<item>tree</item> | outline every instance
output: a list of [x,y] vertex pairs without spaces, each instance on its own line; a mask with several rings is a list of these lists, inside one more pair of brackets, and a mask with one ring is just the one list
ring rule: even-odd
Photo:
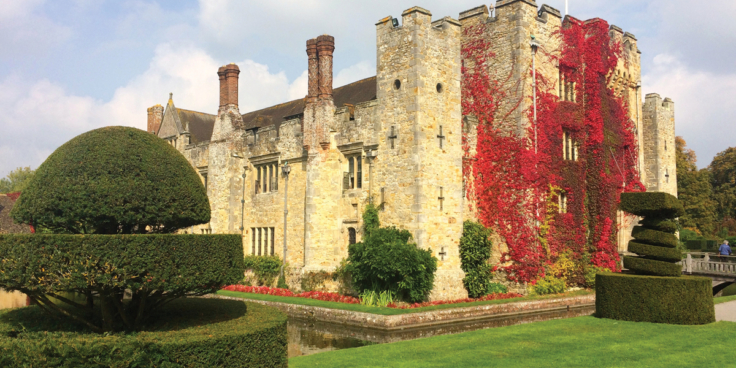
[[0,178],[0,193],[7,193],[22,192],[27,185],[30,180],[34,175],[35,171],[28,167],[19,167],[8,174],[6,178]]
[[85,133],[74,138],[60,147],[39,167],[11,212],[15,221],[49,229],[56,233],[89,234],[119,234],[172,233],[182,228],[208,222],[210,218],[210,208],[205,189],[197,174],[183,156],[163,140],[141,130],[124,127],[107,127]]
[[[182,228],[208,222],[210,218],[210,206],[204,187],[195,171],[182,155],[162,139],[138,129],[123,127],[107,127],[88,132],[74,138],[57,149],[38,169],[10,213],[17,222],[43,226],[57,233],[49,235],[0,235],[0,288],[23,291],[42,308],[53,315],[67,317],[84,324],[96,332],[138,329],[156,309],[177,298],[212,293],[227,284],[237,282],[243,276],[242,239],[237,235],[170,235]],[[84,302],[68,296],[70,292],[82,297]]]
[[711,176],[711,181],[713,189],[713,197],[717,205],[717,213],[720,219],[731,218],[736,218],[736,147],[731,147],[717,154],[708,168]]
[[696,230],[703,235],[712,235],[716,232],[715,225],[717,217],[717,204],[713,198],[713,189],[711,183],[711,173],[706,169],[698,170],[696,164],[697,159],[694,151],[687,148],[686,141],[679,135],[676,139],[676,159],[678,196],[685,209],[685,215],[680,217],[679,221],[682,227],[691,230]]

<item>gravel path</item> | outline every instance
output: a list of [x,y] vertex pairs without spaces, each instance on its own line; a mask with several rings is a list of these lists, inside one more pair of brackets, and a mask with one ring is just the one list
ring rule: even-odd
[[715,305],[716,319],[718,321],[727,321],[736,322],[736,301],[732,301],[728,302],[722,303]]

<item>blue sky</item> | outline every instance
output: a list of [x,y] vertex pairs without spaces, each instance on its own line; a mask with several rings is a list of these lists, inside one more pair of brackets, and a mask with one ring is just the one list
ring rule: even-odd
[[[417,5],[429,9],[436,19],[447,15],[457,18],[459,12],[483,4],[477,1],[330,1],[306,0],[270,1],[218,0],[208,1],[0,0],[0,178],[18,166],[37,167],[55,148],[84,131],[107,125],[128,125],[145,129],[146,107],[165,102],[172,91],[177,106],[213,113],[217,107],[217,67],[231,61],[240,64],[240,107],[243,112],[305,96],[306,92],[306,67],[305,40],[324,33],[336,36],[335,87],[375,74],[375,21],[388,15],[399,16],[404,9]],[[710,0],[695,3],[683,0],[569,0],[570,14],[582,19],[600,17],[636,35],[642,53],[643,93],[655,92],[672,98],[676,105],[677,131],[697,153],[700,167],[707,166],[715,154],[733,145],[736,134],[736,22],[736,0]],[[544,2],[563,11],[565,0],[550,0]]]

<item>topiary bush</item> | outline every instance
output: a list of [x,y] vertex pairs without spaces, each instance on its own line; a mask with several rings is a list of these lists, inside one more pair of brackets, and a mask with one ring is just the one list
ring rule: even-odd
[[463,280],[463,284],[467,291],[470,298],[478,298],[486,295],[489,287],[492,266],[489,262],[491,255],[491,251],[490,230],[486,228],[481,224],[476,222],[466,220],[463,224],[463,232],[459,245],[460,251],[461,269],[465,272],[465,276]]
[[[242,278],[244,270],[242,260],[242,241],[239,235],[176,235],[166,234],[144,235],[0,235],[0,287],[7,290],[17,290],[26,294],[51,315],[75,320],[94,331],[133,330],[143,325],[157,308],[177,298],[202,295],[215,292],[225,285],[235,283]],[[69,297],[67,293],[77,293],[82,296],[94,295],[81,303]],[[131,293],[131,298],[122,300],[125,291]]]
[[128,127],[107,127],[94,130],[77,136],[60,147],[41,164],[11,212],[11,216],[18,222],[46,228],[56,233],[138,234],[145,233],[171,233],[186,227],[209,222],[210,218],[210,207],[205,189],[197,173],[182,155],[165,141],[145,131]]
[[659,192],[642,192],[640,193],[622,193],[620,208],[624,211],[644,218],[641,222],[642,226],[636,226],[632,231],[632,239],[629,244],[629,250],[638,254],[638,257],[630,256],[624,256],[624,267],[639,274],[646,275],[671,276],[681,276],[681,266],[674,264],[681,260],[681,254],[677,247],[679,242],[675,234],[677,228],[674,218],[684,215],[684,208],[677,198],[667,193]]
[[274,308],[258,304],[232,300],[208,299],[178,299],[158,311],[142,331],[130,334],[120,333],[111,334],[101,337],[74,323],[61,323],[51,319],[37,306],[16,309],[0,312],[0,367],[7,367],[197,367],[287,367],[287,316]]
[[[74,138],[57,149],[38,169],[11,212],[16,221],[47,229],[58,234],[88,234],[83,236],[2,237],[4,272],[11,272],[16,278],[3,277],[0,287],[24,292],[49,313],[82,322],[95,331],[135,330],[159,307],[176,298],[213,292],[225,284],[237,282],[243,276],[242,240],[237,237],[194,236],[142,237],[120,234],[163,234],[210,221],[210,208],[205,189],[196,172],[181,154],[162,139],[138,129],[126,127],[107,127],[88,132]],[[76,293],[86,299],[82,302],[63,297],[63,293]],[[57,306],[50,298],[66,305]]]
[[412,303],[426,300],[433,287],[434,277],[437,267],[437,259],[431,255],[431,251],[420,249],[411,241],[411,233],[393,227],[373,229],[363,241],[349,246],[348,253],[348,261],[345,271],[351,274],[353,285],[358,293],[362,294],[366,291],[374,291],[378,293],[389,290],[396,298]]
[[684,276],[678,277],[665,277],[638,275],[604,273],[599,273],[596,278],[596,317],[630,321],[678,324],[703,324],[715,322],[715,312],[712,295],[712,282],[709,278]]

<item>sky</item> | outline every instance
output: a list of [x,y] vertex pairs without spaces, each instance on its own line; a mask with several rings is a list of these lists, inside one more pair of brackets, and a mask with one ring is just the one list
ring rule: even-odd
[[[336,44],[334,59],[335,87],[376,74],[375,23],[386,16],[400,17],[402,11],[416,5],[429,9],[436,20],[447,15],[457,19],[460,12],[484,4],[478,0],[426,1],[382,0],[361,1],[349,0],[157,0],[0,0],[0,178],[19,166],[37,168],[57,147],[79,134],[102,126],[123,125],[146,129],[146,107],[165,103],[172,92],[176,106],[216,114],[219,99],[217,67],[234,61],[241,68],[239,99],[241,113],[303,97],[307,90],[305,40],[324,34],[334,35]],[[683,0],[569,0],[569,14],[580,19],[599,17],[636,35],[642,55],[642,93],[656,92],[675,101],[676,131],[697,154],[699,167],[708,166],[714,155],[736,144],[736,26],[736,0],[687,1]],[[564,0],[537,1],[548,4],[564,12]]]

